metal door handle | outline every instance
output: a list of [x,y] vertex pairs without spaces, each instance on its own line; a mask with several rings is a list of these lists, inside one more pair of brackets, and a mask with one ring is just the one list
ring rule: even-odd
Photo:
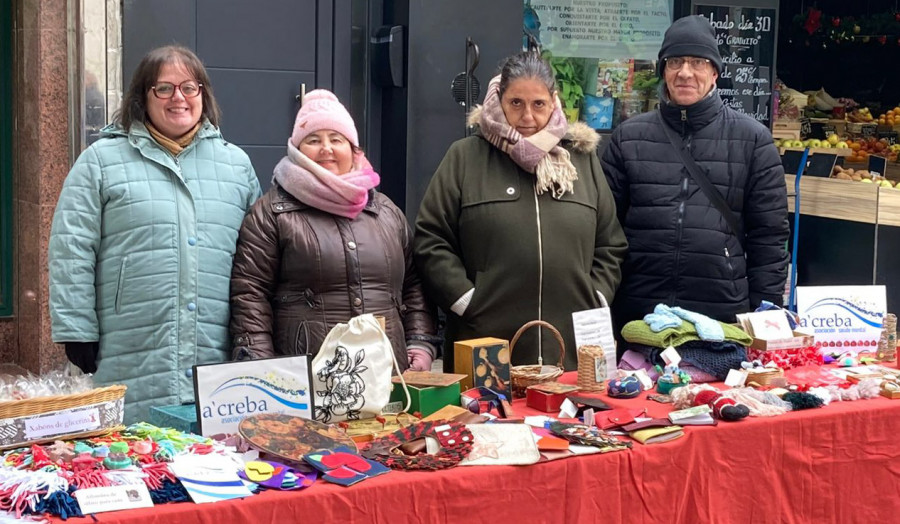
[[300,92],[299,94],[295,95],[295,100],[299,102],[302,107],[303,99],[305,98],[306,90],[306,85],[305,83],[301,83]]

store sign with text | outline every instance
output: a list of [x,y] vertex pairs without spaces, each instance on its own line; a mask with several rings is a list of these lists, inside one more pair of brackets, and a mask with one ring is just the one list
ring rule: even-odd
[[814,335],[816,343],[823,353],[864,352],[876,352],[881,335],[886,308],[886,286],[797,286],[797,309],[800,319],[800,330]]
[[577,57],[616,60],[622,59],[655,60],[662,42],[665,31],[672,23],[672,0],[615,1],[611,0],[532,0],[525,5],[525,31],[539,40],[542,48],[559,57]]

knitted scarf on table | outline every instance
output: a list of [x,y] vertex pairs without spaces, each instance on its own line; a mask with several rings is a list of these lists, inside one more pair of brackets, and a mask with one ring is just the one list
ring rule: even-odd
[[577,178],[577,172],[570,160],[570,153],[558,144],[568,130],[568,124],[562,111],[558,97],[554,96],[554,107],[550,118],[545,127],[530,137],[523,137],[514,127],[510,126],[502,109],[499,92],[500,76],[496,76],[490,82],[481,113],[479,123],[481,134],[493,145],[510,156],[513,161],[527,172],[536,174],[538,193],[551,190],[553,197],[560,198],[567,192],[573,192],[573,183]]
[[380,183],[380,178],[361,151],[354,156],[353,170],[343,175],[336,175],[321,166],[302,153],[288,141],[288,154],[275,166],[273,180],[299,201],[310,206],[335,215],[353,219],[360,213],[367,203],[369,191]]

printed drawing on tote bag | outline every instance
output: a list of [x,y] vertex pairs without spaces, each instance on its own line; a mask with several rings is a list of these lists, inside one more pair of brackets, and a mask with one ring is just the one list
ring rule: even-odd
[[[338,323],[329,332],[312,362],[313,386],[315,393],[315,419],[324,423],[373,418],[381,414],[388,404],[392,387],[391,376],[393,371],[400,372],[388,337],[374,316],[369,313],[348,319],[347,323]],[[407,410],[409,405],[408,389],[403,384],[407,397]]]
[[365,348],[360,348],[353,356],[345,346],[337,345],[334,358],[326,361],[324,367],[317,371],[316,375],[325,387],[325,391],[316,391],[316,396],[322,400],[316,403],[315,418],[327,424],[334,416],[352,420],[359,419],[361,411],[365,404],[365,395],[366,385],[361,374],[369,369],[363,363],[365,359]]

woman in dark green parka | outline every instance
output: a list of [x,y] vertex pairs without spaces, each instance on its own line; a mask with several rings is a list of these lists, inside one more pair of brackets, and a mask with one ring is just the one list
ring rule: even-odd
[[[614,201],[596,154],[598,134],[582,123],[567,124],[556,95],[554,76],[548,64],[534,53],[526,52],[507,58],[500,75],[491,81],[483,106],[476,108],[468,119],[479,126],[479,134],[457,141],[451,146],[432,179],[419,210],[414,246],[417,263],[430,296],[448,313],[443,367],[453,370],[453,341],[488,336],[510,340],[518,328],[530,320],[543,319],[561,331],[566,344],[566,369],[574,369],[576,361],[571,313],[609,305],[621,278],[620,266],[628,246],[617,219]],[[512,365],[537,363],[539,349],[545,345],[546,362],[556,362],[557,344],[548,330],[535,328],[525,333],[512,354]]]

